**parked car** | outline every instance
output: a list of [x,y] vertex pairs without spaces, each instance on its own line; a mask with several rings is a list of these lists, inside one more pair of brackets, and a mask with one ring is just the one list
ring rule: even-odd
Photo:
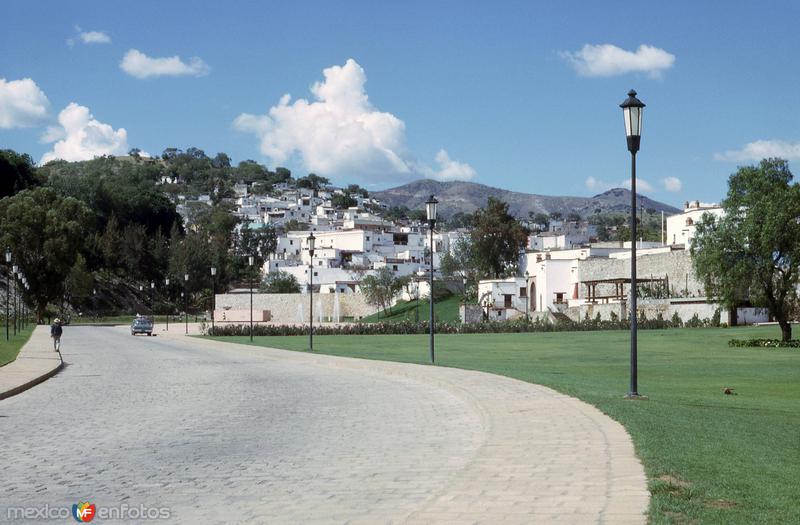
[[131,323],[131,335],[146,333],[148,336],[152,336],[153,326],[153,321],[145,317],[138,317]]

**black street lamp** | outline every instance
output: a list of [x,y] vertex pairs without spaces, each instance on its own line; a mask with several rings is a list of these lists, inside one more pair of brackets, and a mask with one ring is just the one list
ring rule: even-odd
[[14,335],[16,335],[18,331],[17,326],[17,307],[18,303],[17,298],[17,288],[16,277],[19,269],[18,265],[12,265],[12,278],[14,286],[13,295],[13,308],[14,312],[13,331]]
[[250,266],[250,332],[249,334],[251,343],[253,340],[253,274],[254,256],[250,255],[248,258],[249,268]]
[[630,295],[630,319],[631,329],[630,352],[630,388],[626,397],[631,398],[640,397],[638,390],[637,349],[637,297],[636,224],[636,156],[640,146],[643,110],[646,105],[637,99],[635,90],[629,90],[627,99],[620,106],[623,112],[628,149],[631,154],[631,217],[630,221],[631,237],[631,272]]
[[432,194],[426,202],[426,211],[430,234],[430,314],[429,318],[430,340],[430,360],[432,364],[435,363],[434,341],[434,326],[435,322],[434,311],[434,242],[433,234],[437,216],[437,206],[438,202]]
[[152,280],[150,283],[151,294],[150,292],[151,306],[151,311],[153,319],[153,329],[155,332],[156,320],[155,310],[154,293],[155,284]]
[[184,292],[181,294],[184,298],[184,307],[185,313],[184,311],[185,323],[185,334],[188,335],[188,286],[189,274],[185,272],[184,277]]
[[[10,316],[9,302],[10,288],[9,290],[11,277],[10,273],[6,281],[6,314],[5,318],[6,338],[7,342],[10,338],[10,322],[9,324]],[[5,261],[8,266],[10,266],[12,254],[10,248],[7,247],[5,251]]]
[[313,270],[314,272],[313,263],[313,259],[315,248],[315,237],[312,231],[307,239],[310,258],[309,259],[309,284],[310,306],[309,310],[310,314],[309,337],[309,351],[313,351]]
[[527,269],[525,273],[526,291],[525,295],[526,315],[526,321],[530,323],[529,309],[530,299],[529,295],[530,291],[530,287],[529,283],[530,279],[530,275]]
[[169,278],[165,278],[165,289],[167,297],[167,304],[166,327],[166,331],[170,330],[169,329],[170,306],[170,297],[169,290],[170,280]]
[[211,314],[212,334],[214,329],[214,323],[215,301],[215,277],[217,272],[217,268],[212,266],[210,270],[212,281],[211,305]]

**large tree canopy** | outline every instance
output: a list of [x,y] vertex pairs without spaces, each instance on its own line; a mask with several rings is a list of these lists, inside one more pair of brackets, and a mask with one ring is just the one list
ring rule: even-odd
[[61,299],[64,293],[64,284],[74,265],[82,245],[84,235],[90,223],[90,211],[85,204],[71,197],[61,197],[52,188],[38,188],[23,191],[13,196],[0,200],[0,246],[7,246],[11,248],[15,262],[26,276],[31,289],[25,294],[36,306],[38,318],[42,317],[48,302]]
[[707,213],[697,224],[691,250],[695,269],[704,282],[708,294],[716,297],[731,309],[746,296],[754,305],[766,307],[781,327],[783,340],[791,339],[790,319],[798,303],[797,289],[800,276],[800,185],[791,182],[793,178],[786,161],[779,159],[766,159],[757,166],[742,167],[730,177],[727,197],[722,203],[725,214],[720,220]]
[[32,158],[26,154],[20,154],[10,150],[0,150],[0,198],[10,196],[24,189],[40,185],[41,181],[36,172]]
[[490,275],[497,278],[518,264],[520,250],[524,247],[527,240],[527,231],[509,212],[509,204],[489,196],[486,208],[476,210],[473,223],[474,227],[471,233],[473,250],[477,266],[484,275]]

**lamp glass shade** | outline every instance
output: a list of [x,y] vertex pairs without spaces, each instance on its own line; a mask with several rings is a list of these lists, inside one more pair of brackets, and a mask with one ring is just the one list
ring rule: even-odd
[[167,278],[165,280],[165,285],[168,286],[169,286],[170,282],[170,280],[171,279]]
[[153,282],[151,282],[150,285],[151,288],[154,288],[155,287],[155,283]]
[[316,239],[313,233],[309,235],[307,239],[308,247],[309,250],[315,250],[315,243]]
[[189,275],[188,273],[184,275],[184,280],[187,281],[189,280]]
[[426,207],[427,219],[429,222],[437,220],[437,206],[438,202],[432,194],[426,202]]
[[212,276],[215,276],[217,272],[217,271],[216,267],[211,267],[210,270]]
[[253,266],[254,262],[254,256],[249,256],[248,258],[248,262],[249,266]]
[[623,109],[625,123],[626,137],[641,137],[642,122],[643,108],[639,107],[628,107]]
[[628,91],[628,97],[620,106],[623,110],[626,137],[631,138],[637,138],[641,136],[643,111],[645,104],[635,96],[637,95],[635,90]]
[[12,270],[14,274],[17,274],[19,272],[19,268],[18,265],[13,265]]
[[11,261],[11,257],[12,255],[10,249],[6,249],[5,254],[5,259],[6,263],[10,263]]

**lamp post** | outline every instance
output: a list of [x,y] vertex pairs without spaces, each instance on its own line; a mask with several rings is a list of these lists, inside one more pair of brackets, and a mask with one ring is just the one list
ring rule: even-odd
[[217,268],[212,266],[210,270],[212,280],[211,309],[211,315],[212,333],[214,328],[215,296],[215,277],[217,272]]
[[[10,338],[10,334],[9,331],[10,327],[9,320],[10,316],[9,301],[10,288],[9,290],[11,277],[10,273],[6,281],[6,314],[5,318],[6,338],[7,342]],[[10,266],[12,254],[10,248],[7,247],[5,251],[5,261],[8,267]]]
[[170,305],[169,307],[170,299],[169,288],[170,280],[169,278],[165,278],[165,287],[167,295],[167,304],[166,327],[166,331],[170,330],[169,329]]
[[251,343],[253,340],[253,272],[254,256],[250,255],[248,258],[249,268],[250,266],[250,329],[249,334]]
[[419,326],[419,318],[420,296],[420,286],[419,288],[420,281],[418,276],[415,280],[415,294],[416,298],[415,317],[415,323]]
[[525,297],[526,299],[526,321],[530,323],[529,309],[530,299],[529,295],[530,291],[530,284],[529,286],[530,275],[527,269],[525,273],[526,291]]
[[14,300],[13,308],[14,312],[13,331],[14,335],[16,335],[18,330],[17,329],[17,290],[16,277],[19,269],[18,265],[12,265],[12,278],[14,286],[13,295],[13,302]]
[[639,150],[641,134],[643,109],[646,105],[636,98],[635,90],[629,90],[627,99],[620,106],[623,110],[624,120],[628,149],[631,154],[631,218],[630,222],[631,236],[631,272],[630,295],[630,319],[631,329],[630,352],[630,388],[626,397],[631,398],[640,397],[638,390],[637,349],[637,286],[636,281],[637,277],[636,250],[636,155]]
[[307,239],[307,241],[309,252],[309,284],[310,306],[309,310],[310,314],[309,321],[310,319],[309,330],[309,351],[313,351],[313,270],[313,257],[315,249],[315,237],[312,231]]
[[435,322],[434,311],[434,243],[433,236],[437,215],[437,206],[438,202],[432,194],[426,202],[426,211],[430,234],[430,313],[429,318],[430,340],[430,360],[432,364],[435,363],[434,338],[434,326]]
[[156,318],[155,311],[154,292],[155,284],[152,280],[150,283],[150,287],[151,311],[153,318],[153,328],[155,332]]
[[189,335],[188,334],[188,286],[189,274],[185,272],[184,277],[184,292],[181,294],[184,298],[184,307],[185,313],[184,311],[185,323],[185,334]]

